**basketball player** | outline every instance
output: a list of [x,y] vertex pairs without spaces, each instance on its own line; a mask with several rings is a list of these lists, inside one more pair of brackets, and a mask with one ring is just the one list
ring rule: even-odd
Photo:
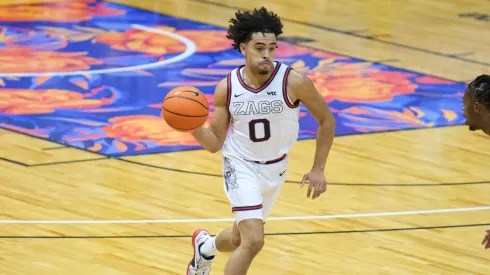
[[[483,74],[479,76],[468,85],[463,100],[464,102],[463,109],[466,120],[465,124],[468,125],[471,131],[481,130],[486,134],[490,136],[490,75]],[[486,249],[490,248],[490,230],[486,230],[486,234],[482,242]]]
[[[300,101],[318,122],[315,156],[311,171],[304,175],[301,187],[309,180],[308,198],[316,199],[326,191],[325,166],[334,136],[335,123],[333,115],[316,89],[310,79],[296,72],[286,65],[274,60],[278,37],[282,32],[282,26],[279,16],[262,8],[251,12],[237,12],[235,18],[231,19],[227,37],[233,41],[233,47],[244,55],[245,65],[235,69],[217,84],[214,95],[214,112],[208,128],[202,127],[192,132],[193,137],[207,150],[213,153],[221,151],[223,159],[224,190],[230,202],[235,219],[234,225],[212,238],[206,230],[196,230],[193,235],[194,256],[188,266],[187,275],[210,274],[211,262],[218,252],[233,252],[225,267],[224,275],[245,275],[253,259],[261,250],[264,244],[264,225],[284,183],[288,164],[288,152],[295,143],[298,137]],[[231,122],[231,130],[226,133]]]

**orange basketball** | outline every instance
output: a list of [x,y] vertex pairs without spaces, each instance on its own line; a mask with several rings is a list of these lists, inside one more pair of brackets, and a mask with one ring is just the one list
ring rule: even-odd
[[190,86],[180,86],[171,90],[166,96],[162,105],[162,116],[169,126],[178,131],[184,132],[188,132],[201,126],[206,122],[209,112],[209,107],[208,102],[204,94],[197,88]]

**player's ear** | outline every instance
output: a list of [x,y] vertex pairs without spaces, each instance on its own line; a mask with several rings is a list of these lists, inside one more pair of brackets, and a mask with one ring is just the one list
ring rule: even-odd
[[474,106],[474,110],[476,113],[480,113],[481,105],[480,106],[479,102],[475,102]]
[[240,50],[243,55],[246,56],[246,45],[244,43],[240,43]]

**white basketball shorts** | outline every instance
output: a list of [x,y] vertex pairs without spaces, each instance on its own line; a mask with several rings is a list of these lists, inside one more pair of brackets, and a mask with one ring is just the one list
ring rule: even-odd
[[288,156],[281,160],[270,164],[261,164],[235,157],[223,156],[223,163],[224,190],[230,202],[235,218],[237,224],[241,221],[247,219],[261,219],[265,222],[268,217],[285,181],[286,173],[288,166]]

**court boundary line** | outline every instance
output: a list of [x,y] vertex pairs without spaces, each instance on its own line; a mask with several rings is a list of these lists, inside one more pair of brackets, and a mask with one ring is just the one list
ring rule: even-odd
[[43,151],[55,150],[67,148],[67,147],[65,144],[64,146],[60,146],[52,147],[42,148]]
[[0,157],[0,161],[5,161],[10,163],[19,165],[25,167],[35,167],[46,166],[64,164],[87,162],[112,159],[110,157],[92,158],[76,160],[71,160],[52,162],[29,164],[18,161],[17,161],[2,157]]
[[160,67],[177,62],[187,58],[195,53],[197,49],[196,43],[188,38],[178,34],[137,24],[130,24],[131,28],[137,29],[162,35],[170,37],[180,41],[186,45],[186,48],[184,52],[178,55],[162,61],[158,61],[153,63],[131,66],[126,67],[92,70],[65,72],[54,72],[32,73],[0,73],[0,77],[28,77],[51,76],[65,76],[82,75],[105,74],[124,72],[139,70],[146,70]]
[[[353,218],[377,217],[394,216],[415,215],[426,214],[444,213],[467,212],[490,210],[490,206],[479,206],[477,207],[452,208],[425,210],[399,211],[391,212],[356,213],[350,214],[321,215],[317,216],[298,216],[276,217],[270,217],[267,221],[312,220],[336,219]],[[233,218],[209,218],[205,219],[162,219],[132,220],[0,220],[0,224],[66,224],[70,225],[77,224],[143,224],[166,223],[199,223],[232,222],[236,220]]]
[[[415,227],[389,228],[375,229],[346,230],[330,231],[318,231],[296,232],[279,232],[265,233],[264,236],[272,236],[307,235],[326,235],[341,234],[364,233],[392,232],[397,231],[414,231],[440,229],[448,229],[472,227],[490,226],[490,223],[484,223],[480,224],[470,224],[450,225]],[[84,235],[76,236],[72,235],[58,236],[28,236],[0,235],[0,239],[124,239],[147,238],[158,238],[162,239],[179,238],[192,238],[192,235],[118,235],[108,236],[110,235],[102,236],[82,236]]]

